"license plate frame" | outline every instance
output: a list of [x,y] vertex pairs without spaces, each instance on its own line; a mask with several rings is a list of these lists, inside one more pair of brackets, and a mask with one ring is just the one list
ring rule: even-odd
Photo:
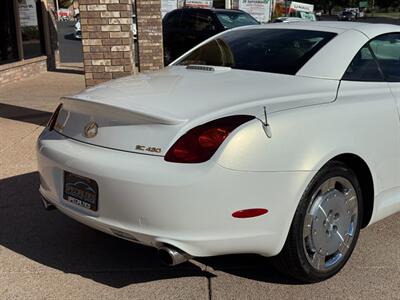
[[93,211],[98,211],[98,185],[96,181],[90,178],[79,175],[66,171],[64,171],[63,197],[64,200],[77,206]]

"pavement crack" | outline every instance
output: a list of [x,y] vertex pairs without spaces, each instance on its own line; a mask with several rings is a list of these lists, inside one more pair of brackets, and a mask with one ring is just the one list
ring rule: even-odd
[[212,280],[211,276],[207,276],[208,285],[207,283],[208,289],[208,299],[211,300],[212,300],[212,283],[211,279]]

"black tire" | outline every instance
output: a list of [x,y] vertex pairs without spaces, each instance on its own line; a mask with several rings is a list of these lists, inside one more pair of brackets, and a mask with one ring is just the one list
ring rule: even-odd
[[[344,266],[350,257],[356,245],[362,223],[363,207],[363,203],[362,194],[359,182],[354,172],[341,162],[333,161],[325,165],[316,175],[308,186],[301,199],[297,209],[284,247],[280,254],[272,259],[273,266],[280,272],[288,276],[304,282],[317,282],[325,280],[337,274]],[[337,264],[328,270],[321,271],[313,267],[305,255],[307,255],[303,245],[303,228],[307,211],[310,205],[312,196],[324,182],[330,178],[338,177],[339,176],[345,178],[353,185],[357,198],[358,208],[357,225],[354,231],[353,239],[346,253]]]

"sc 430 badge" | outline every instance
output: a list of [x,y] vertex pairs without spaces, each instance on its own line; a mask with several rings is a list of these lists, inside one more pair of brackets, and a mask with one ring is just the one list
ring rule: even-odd
[[155,147],[149,147],[142,145],[136,145],[135,149],[139,151],[147,152],[152,153],[161,153],[161,148]]

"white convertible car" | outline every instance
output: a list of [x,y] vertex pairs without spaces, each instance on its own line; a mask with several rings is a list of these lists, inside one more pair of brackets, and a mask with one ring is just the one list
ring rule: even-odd
[[400,210],[400,27],[387,25],[326,22],[298,23],[239,28],[225,32],[206,41],[187,53],[163,70],[154,73],[120,79],[99,85],[74,96],[64,98],[38,141],[37,147],[41,194],[46,207],[55,206],[62,212],[82,223],[120,238],[158,248],[162,260],[171,266],[192,258],[237,253],[256,253],[267,257],[275,256],[275,265],[285,273],[310,283],[331,277],[342,268],[352,253],[361,229]]

